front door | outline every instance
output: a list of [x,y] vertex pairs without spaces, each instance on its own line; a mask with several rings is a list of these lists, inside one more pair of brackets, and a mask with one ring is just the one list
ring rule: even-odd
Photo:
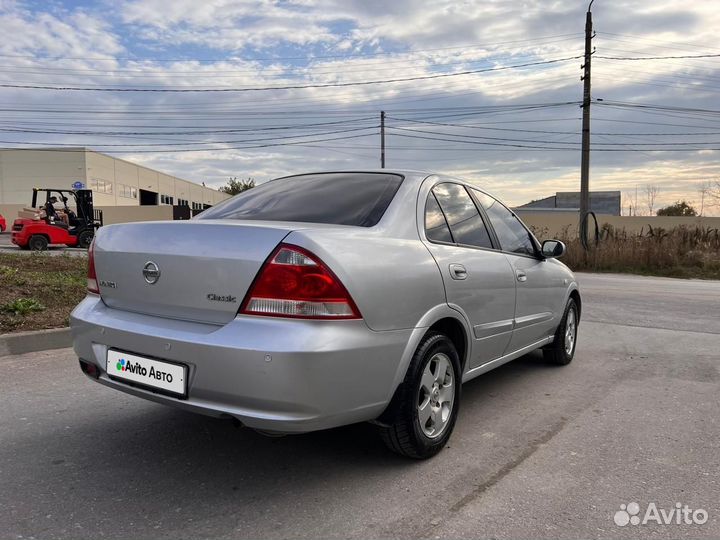
[[552,262],[543,260],[539,255],[537,243],[519,219],[507,208],[494,198],[482,192],[473,190],[474,195],[484,209],[488,217],[507,259],[513,270],[517,288],[513,336],[507,352],[512,352],[534,344],[552,334],[558,321],[558,310],[562,310],[563,306],[557,303],[564,298],[562,278],[553,268]]

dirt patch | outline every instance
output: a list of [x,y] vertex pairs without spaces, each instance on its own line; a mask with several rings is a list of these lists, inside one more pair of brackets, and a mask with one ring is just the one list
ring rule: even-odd
[[40,254],[0,254],[0,334],[12,332],[64,327],[68,325],[70,312],[84,298],[86,290],[87,258],[63,255]]

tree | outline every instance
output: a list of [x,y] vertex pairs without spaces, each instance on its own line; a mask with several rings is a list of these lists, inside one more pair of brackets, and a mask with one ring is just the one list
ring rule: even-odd
[[703,181],[698,185],[697,192],[700,197],[700,207],[698,215],[703,216],[706,206],[710,206],[712,203],[709,199],[712,188],[711,182],[707,181]]
[[720,180],[716,180],[713,182],[709,182],[705,183],[702,189],[704,190],[706,197],[704,201],[706,206],[716,206],[720,205]]
[[658,216],[697,216],[697,211],[690,205],[685,201],[678,201],[678,202],[658,210],[657,213]]
[[254,187],[255,187],[255,183],[254,179],[250,178],[246,180],[239,180],[236,176],[229,179],[227,186],[220,187],[218,191],[232,195],[236,195]]
[[627,210],[627,215],[630,216],[637,215],[637,209],[634,204],[633,201],[633,194],[628,192],[626,192],[623,196],[624,200],[629,201],[628,203]]
[[656,199],[660,189],[657,185],[649,184],[645,186],[646,204],[648,209],[649,215],[653,215],[654,208]]

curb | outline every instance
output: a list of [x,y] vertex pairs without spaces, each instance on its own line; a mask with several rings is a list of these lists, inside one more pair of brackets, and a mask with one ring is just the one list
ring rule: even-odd
[[36,331],[20,332],[0,335],[0,357],[11,355],[15,355],[39,351],[71,347],[72,345],[72,339],[71,332],[69,327],[62,328]]

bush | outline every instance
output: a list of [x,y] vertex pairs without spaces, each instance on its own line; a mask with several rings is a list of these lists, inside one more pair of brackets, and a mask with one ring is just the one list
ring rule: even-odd
[[681,226],[668,230],[649,226],[638,233],[630,233],[623,229],[616,229],[605,223],[600,232],[600,242],[595,248],[585,253],[578,239],[565,233],[561,239],[566,243],[568,250],[563,260],[571,269],[579,271],[615,272],[626,272],[677,277],[695,277],[720,279],[720,230],[711,228]]

